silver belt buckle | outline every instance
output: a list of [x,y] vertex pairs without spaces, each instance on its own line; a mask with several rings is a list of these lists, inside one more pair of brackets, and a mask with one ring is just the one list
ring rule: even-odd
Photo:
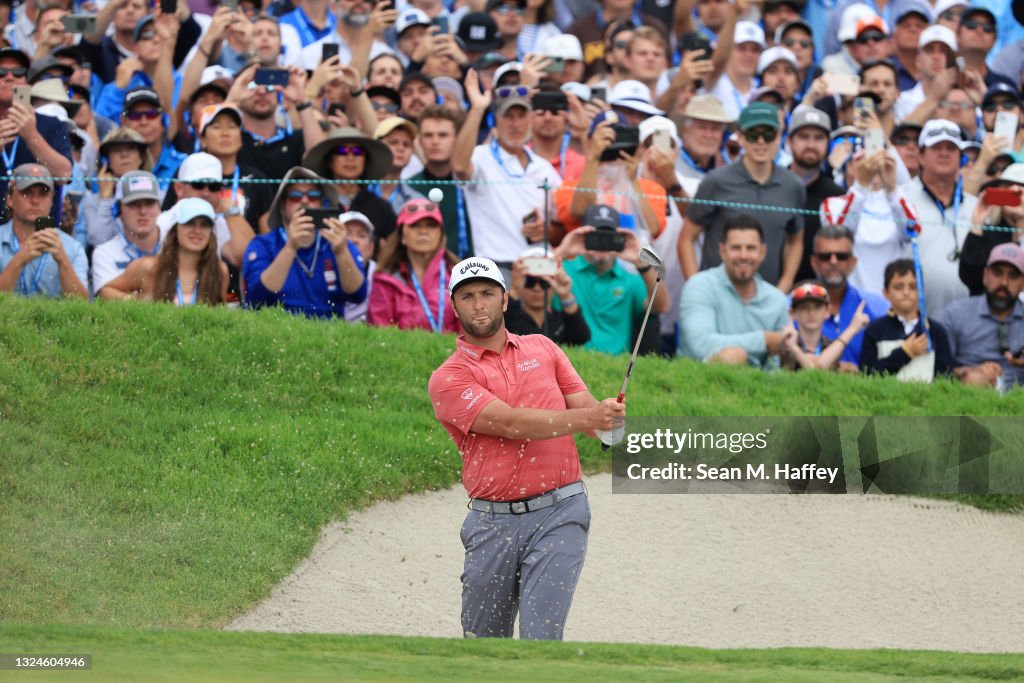
[[516,501],[509,504],[509,509],[512,514],[523,514],[529,511],[529,507],[526,501]]

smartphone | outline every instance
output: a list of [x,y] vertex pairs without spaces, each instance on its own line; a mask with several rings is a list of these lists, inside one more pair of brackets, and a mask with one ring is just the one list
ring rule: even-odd
[[831,72],[824,72],[824,77],[828,94],[837,94],[843,96],[857,96],[860,91],[860,77],[856,74],[850,74]]
[[1015,207],[1021,205],[1021,196],[1013,188],[991,187],[985,191],[985,204],[992,206],[1004,206]]
[[865,154],[869,155],[881,150],[885,150],[885,140],[884,131],[880,128],[872,128],[866,130],[864,136],[864,148]]
[[687,53],[698,51],[702,54],[696,58],[699,60],[707,60],[711,59],[712,53],[711,42],[709,38],[703,34],[698,32],[690,32],[681,36],[678,42],[679,51]]
[[625,247],[625,234],[621,233],[616,230],[599,228],[584,235],[584,247],[589,251],[622,252]]
[[237,11],[239,2],[239,0],[221,0],[219,6],[227,8],[232,11]]
[[618,124],[611,127],[615,132],[615,141],[601,154],[600,161],[615,161],[620,159],[619,152],[623,151],[631,155],[635,154],[639,143],[639,130],[637,126],[631,126]]
[[996,114],[996,116],[993,133],[995,135],[1004,137],[1007,141],[1007,145],[1004,149],[1005,153],[1012,151],[1016,136],[1019,124],[1019,115],[1013,112],[1001,111]]
[[449,27],[448,15],[440,15],[433,18],[431,22],[433,25],[438,27],[438,34],[446,34],[450,32]]
[[22,104],[27,107],[31,107],[31,86],[25,85],[18,85],[13,87],[13,102],[17,102]]
[[854,118],[855,125],[859,121],[867,117],[875,112],[875,105],[873,99],[866,97],[855,97],[853,104],[855,119]]
[[548,56],[547,58],[551,62],[542,70],[546,73],[560,73],[564,72],[564,57],[554,57]]
[[547,111],[556,112],[568,110],[568,103],[567,96],[561,92],[538,92],[531,98],[531,104],[534,111]]
[[46,216],[35,219],[35,231],[39,231],[47,229],[54,228],[55,224],[54,218],[50,216]]
[[314,226],[316,230],[322,230],[326,228],[325,219],[330,218],[338,218],[340,214],[339,210],[334,208],[304,208],[305,214],[312,217],[314,221]]
[[177,0],[159,0],[160,9],[163,14],[175,14],[177,10]]
[[288,85],[290,75],[288,70],[284,69],[260,67],[256,70],[254,81],[257,85],[285,87]]
[[670,153],[673,151],[673,145],[672,136],[670,132],[666,130],[656,130],[652,135],[652,146],[666,151]]
[[95,15],[80,14],[64,15],[61,19],[66,32],[74,34],[87,34],[96,32],[97,23],[97,19]]
[[608,102],[607,87],[591,87],[591,100],[599,100],[603,102]]
[[955,65],[959,73],[958,76],[958,87],[963,88],[967,87],[965,68],[966,70],[966,63],[965,58],[961,56],[957,56],[955,59]]
[[523,259],[523,264],[526,274],[532,276],[552,276],[558,273],[558,265],[557,261],[551,258],[543,257],[527,257]]
[[337,43],[324,43],[322,46],[322,53],[321,62],[325,62],[333,57],[338,56],[340,45]]

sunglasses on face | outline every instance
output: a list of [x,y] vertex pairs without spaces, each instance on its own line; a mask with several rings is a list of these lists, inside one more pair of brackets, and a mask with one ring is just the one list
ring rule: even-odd
[[767,143],[775,141],[778,135],[777,131],[770,129],[765,129],[761,130],[749,130],[744,132],[744,136],[748,142],[754,143],[760,139]]
[[323,196],[323,192],[318,189],[306,190],[308,191],[291,190],[286,193],[286,200],[293,202],[300,202],[304,197],[314,202],[319,202]]
[[825,262],[831,261],[833,257],[840,262],[844,262],[850,259],[852,256],[852,252],[815,252],[815,257],[819,260]]
[[797,45],[804,49],[810,48],[813,44],[811,40],[805,39],[796,39],[790,38],[784,40],[783,43],[785,47],[793,47]]
[[27,69],[23,67],[0,67],[0,78],[5,77],[9,74],[17,78],[24,77],[27,73]]
[[882,33],[868,33],[857,37],[855,42],[860,45],[883,42],[886,38]]
[[991,34],[995,32],[995,27],[992,23],[978,21],[973,19],[962,22],[963,27],[969,30],[974,30],[981,28],[983,32]]
[[958,22],[966,10],[947,10],[940,15],[940,19],[947,21],[954,22]]
[[613,44],[613,49],[625,50],[628,46],[628,41],[624,40],[614,40],[612,46]]
[[525,97],[529,94],[529,88],[525,86],[504,86],[495,89],[495,95],[499,98],[506,98],[514,96]]
[[398,110],[398,106],[392,103],[373,103],[372,106],[375,111],[380,111],[382,110],[390,114],[395,114]]
[[403,210],[409,213],[432,212],[438,210],[438,205],[431,202],[424,201],[422,202],[415,202],[407,204]]
[[526,276],[524,282],[524,288],[528,289],[532,289],[539,285],[545,291],[550,288],[550,283],[543,279],[531,276]]
[[893,138],[891,142],[895,146],[899,147],[917,143],[917,138],[913,136],[900,136]]
[[982,109],[984,112],[991,113],[1001,109],[1004,111],[1011,111],[1018,108],[1018,104],[1011,100],[1001,100],[997,101],[991,101],[982,105]]
[[502,15],[512,14],[523,15],[524,13],[524,8],[521,7],[508,5],[500,5],[493,10]]
[[201,181],[197,182],[190,182],[189,184],[191,188],[200,191],[208,190],[212,192],[219,192],[223,189],[224,185],[222,182],[206,181]]
[[131,112],[126,112],[124,115],[126,119],[133,121],[139,121],[144,119],[149,120],[153,120],[159,118],[163,112],[158,109],[150,109],[148,110],[143,110]]
[[350,156],[360,157],[364,155],[364,149],[359,146],[341,146],[336,149],[336,154],[340,156]]

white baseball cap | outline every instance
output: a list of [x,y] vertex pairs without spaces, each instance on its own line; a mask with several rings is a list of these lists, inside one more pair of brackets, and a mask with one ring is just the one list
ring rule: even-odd
[[966,0],[939,0],[935,3],[933,11],[934,15],[937,21],[941,14],[953,7],[960,6],[969,6],[970,3]]
[[736,23],[734,31],[734,45],[739,45],[746,42],[755,42],[763,48],[766,47],[765,35],[763,29],[753,22],[747,21],[741,21]]
[[500,269],[492,260],[480,257],[471,257],[461,261],[454,266],[452,270],[449,285],[449,296],[453,296],[455,289],[462,284],[468,281],[482,279],[493,281],[500,285],[503,290],[508,290]]
[[338,219],[343,225],[349,222],[358,222],[365,226],[369,231],[372,236],[375,231],[373,224],[367,216],[361,212],[355,211],[349,211],[341,214]]
[[575,96],[583,102],[588,102],[592,96],[592,91],[590,87],[584,84],[577,82],[567,82],[560,87],[561,91],[567,94],[571,94]]
[[926,122],[919,136],[918,145],[923,148],[927,148],[944,141],[948,141],[953,143],[959,148],[963,148],[964,142],[960,127],[951,121],[943,119],[932,119]]
[[943,25],[933,24],[924,29],[919,36],[918,48],[922,49],[929,44],[937,42],[945,45],[951,49],[955,54],[958,50],[958,42],[955,33],[949,28]]
[[207,217],[212,223],[215,219],[216,214],[211,204],[205,200],[197,197],[192,197],[179,200],[175,205],[172,210],[176,216],[176,223],[181,224],[188,223],[198,217]]
[[500,83],[501,78],[506,74],[510,72],[514,72],[521,73],[523,69],[523,64],[518,61],[511,61],[500,66],[496,69],[492,78],[492,82],[496,84]]
[[652,116],[640,122],[639,127],[639,138],[641,145],[652,135],[656,132],[663,130],[669,132],[677,147],[678,148],[682,146],[678,137],[678,130],[676,124],[669,119],[663,116]]
[[190,154],[182,163],[178,171],[177,180],[184,182],[207,180],[214,180],[219,181],[223,179],[223,167],[221,161],[212,155],[204,152]]
[[408,28],[419,25],[426,26],[431,26],[431,20],[425,12],[416,8],[408,8],[399,14],[395,22],[395,29],[397,34],[400,35]]
[[225,67],[220,65],[212,65],[204,68],[201,74],[200,81],[200,86],[205,85],[217,80],[221,80],[234,81],[233,73]]
[[610,93],[609,104],[613,106],[618,106],[633,110],[650,115],[663,115],[665,112],[655,107],[652,101],[649,87],[636,80],[624,80],[617,83]]
[[843,11],[837,36],[840,42],[843,43],[855,40],[857,36],[857,27],[859,23],[877,16],[877,14],[870,6],[863,4],[854,4],[849,6]]
[[562,34],[551,36],[546,39],[542,45],[541,54],[548,57],[562,58],[568,60],[583,61],[583,52],[581,44],[579,40],[574,34]]
[[778,46],[774,46],[762,52],[759,59],[757,71],[758,77],[768,68],[775,63],[780,61],[784,61],[788,63],[799,73],[799,65],[795,56],[792,51],[784,47]]

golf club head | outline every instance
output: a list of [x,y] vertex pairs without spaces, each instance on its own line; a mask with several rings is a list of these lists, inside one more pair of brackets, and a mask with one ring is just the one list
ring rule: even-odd
[[657,268],[659,275],[663,274],[664,268],[664,263],[660,256],[649,246],[645,246],[640,250],[639,257],[640,261],[646,264]]

